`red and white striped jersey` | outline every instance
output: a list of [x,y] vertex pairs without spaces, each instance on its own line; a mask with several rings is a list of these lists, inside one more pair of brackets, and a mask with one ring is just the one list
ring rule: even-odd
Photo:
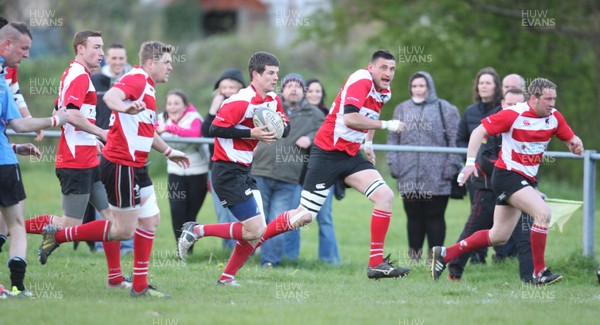
[[[254,128],[253,118],[255,109],[259,107],[266,107],[274,111],[282,112],[285,115],[282,104],[278,96],[273,92],[269,92],[264,99],[256,92],[252,85],[250,85],[231,97],[224,101],[212,124],[219,127],[225,128],[234,127],[238,129],[250,129]],[[252,163],[253,155],[253,151],[259,141],[248,138],[222,138],[216,137],[214,147],[213,161],[219,161],[234,162],[243,165],[248,166]]]
[[504,109],[497,113],[487,117],[481,121],[488,134],[495,136],[502,133],[502,148],[495,166],[499,168],[516,172],[535,182],[539,166],[542,161],[543,154],[553,134],[563,141],[569,141],[575,134],[557,109],[553,109],[551,115],[547,117],[539,117],[526,101]]
[[103,156],[108,160],[117,164],[135,167],[143,167],[152,148],[155,130],[154,126],[157,118],[156,109],[155,86],[153,81],[143,69],[138,66],[136,66],[113,85],[125,93],[125,104],[129,105],[130,103],[141,100],[146,104],[146,109],[135,115],[113,111],[110,119],[109,131],[107,139],[107,143],[103,150]]
[[[58,108],[66,108],[70,103],[78,107],[80,112],[90,123],[95,124],[97,98],[95,89],[90,78],[90,71],[81,64],[72,60],[69,66],[62,75],[56,104]],[[56,157],[56,168],[68,168],[83,169],[97,166],[99,162],[97,155],[97,139],[95,135],[80,130],[68,123],[61,127],[62,131],[58,146]]]
[[20,90],[20,87],[18,81],[18,67],[10,68],[12,67],[6,67],[6,71],[5,78],[8,86],[14,97],[16,105],[19,109],[26,106],[24,98]]
[[368,130],[361,130],[353,129],[345,125],[343,121],[344,111],[344,106],[349,105],[355,106],[359,108],[359,114],[371,119],[375,120],[379,119],[381,107],[391,98],[391,90],[388,88],[380,91],[376,90],[371,74],[365,68],[352,73],[338,94],[324,122],[317,133],[314,141],[316,145],[322,149],[329,151],[343,151],[353,156],[357,154]]

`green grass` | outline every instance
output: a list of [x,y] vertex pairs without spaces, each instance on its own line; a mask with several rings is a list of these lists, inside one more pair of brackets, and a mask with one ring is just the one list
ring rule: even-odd
[[[517,263],[513,261],[498,265],[469,266],[461,283],[450,283],[444,279],[434,284],[425,265],[409,265],[407,258],[406,218],[398,199],[386,243],[386,249],[401,265],[412,267],[411,275],[405,279],[374,281],[366,279],[365,269],[368,256],[371,203],[353,190],[348,191],[345,200],[334,202],[334,219],[343,262],[341,268],[317,263],[317,226],[311,224],[302,231],[301,261],[277,269],[262,270],[253,256],[237,277],[243,288],[216,287],[215,283],[229,254],[220,248],[220,239],[204,238],[196,245],[194,253],[185,264],[177,260],[164,184],[166,175],[155,175],[152,180],[159,185],[158,196],[163,219],[158,231],[149,270],[151,282],[175,297],[171,300],[131,299],[126,291],[106,288],[106,266],[103,254],[91,254],[84,244],[75,252],[70,244],[63,244],[50,258],[47,265],[41,266],[37,261],[37,251],[41,238],[35,235],[29,235],[28,262],[26,285],[37,294],[36,300],[0,300],[1,324],[11,324],[311,324],[564,324],[568,323],[587,324],[597,323],[600,294],[595,274],[596,264],[594,260],[581,257],[581,236],[582,218],[580,209],[567,224],[563,233],[556,230],[550,231],[546,256],[549,266],[566,277],[562,283],[544,288],[534,288],[521,284],[518,277]],[[27,195],[26,218],[43,213],[59,213],[61,200],[58,182],[50,164],[30,166],[23,162]],[[451,200],[447,213],[447,245],[457,239],[467,215],[468,201]],[[209,223],[217,221],[209,197],[198,217],[199,222]],[[122,260],[124,272],[131,273],[133,256],[127,255]],[[8,269],[4,265],[0,269],[0,284],[9,284]],[[558,186],[542,183],[541,189],[553,196]],[[571,198],[580,199],[581,195],[571,189]],[[6,250],[0,254],[5,262]]]

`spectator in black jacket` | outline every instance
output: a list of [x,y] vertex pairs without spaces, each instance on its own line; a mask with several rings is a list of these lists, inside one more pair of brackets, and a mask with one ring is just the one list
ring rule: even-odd
[[[492,67],[485,67],[477,73],[474,83],[474,97],[475,103],[469,106],[464,112],[458,127],[456,142],[457,147],[467,147],[471,133],[480,123],[482,119],[488,116],[500,106],[502,97],[502,90],[500,82],[500,77]],[[480,251],[472,252],[471,263],[485,263],[485,259],[487,254],[487,248]],[[474,190],[470,182],[466,183],[472,207],[474,203],[473,198]]]

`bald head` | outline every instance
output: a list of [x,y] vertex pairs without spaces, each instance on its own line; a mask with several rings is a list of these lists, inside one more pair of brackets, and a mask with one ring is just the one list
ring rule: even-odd
[[25,58],[29,57],[29,50],[31,46],[32,38],[31,34],[28,28],[25,24],[18,22],[11,22],[0,29],[0,55],[4,60],[6,66],[15,67]]
[[507,94],[505,93],[510,89],[519,88],[517,89],[525,90],[525,80],[520,75],[516,74],[509,74],[502,80],[502,84],[503,94]]

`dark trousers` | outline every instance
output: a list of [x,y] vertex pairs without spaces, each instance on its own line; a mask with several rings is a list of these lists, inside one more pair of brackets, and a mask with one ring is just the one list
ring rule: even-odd
[[196,221],[196,217],[202,206],[208,190],[207,183],[207,174],[183,176],[168,174],[168,189],[172,226],[176,241],[181,234],[181,229],[184,223],[190,221]]
[[[473,196],[473,203],[470,215],[457,242],[467,238],[475,232],[480,230],[489,229],[493,226],[493,217],[497,195],[492,190],[475,190]],[[527,215],[522,215],[517,224],[510,239],[515,243],[518,255],[520,276],[523,281],[530,281],[533,273],[533,265],[531,253],[530,237],[529,233],[533,219]],[[448,263],[449,272],[451,276],[460,278],[462,275],[467,262],[470,256],[469,254],[463,254]]]
[[404,209],[407,216],[407,225],[409,248],[414,252],[420,252],[422,249],[426,235],[429,249],[435,246],[443,246],[446,232],[446,225],[444,217],[449,198],[449,196],[435,196],[423,197],[423,194],[407,193],[403,198]]

